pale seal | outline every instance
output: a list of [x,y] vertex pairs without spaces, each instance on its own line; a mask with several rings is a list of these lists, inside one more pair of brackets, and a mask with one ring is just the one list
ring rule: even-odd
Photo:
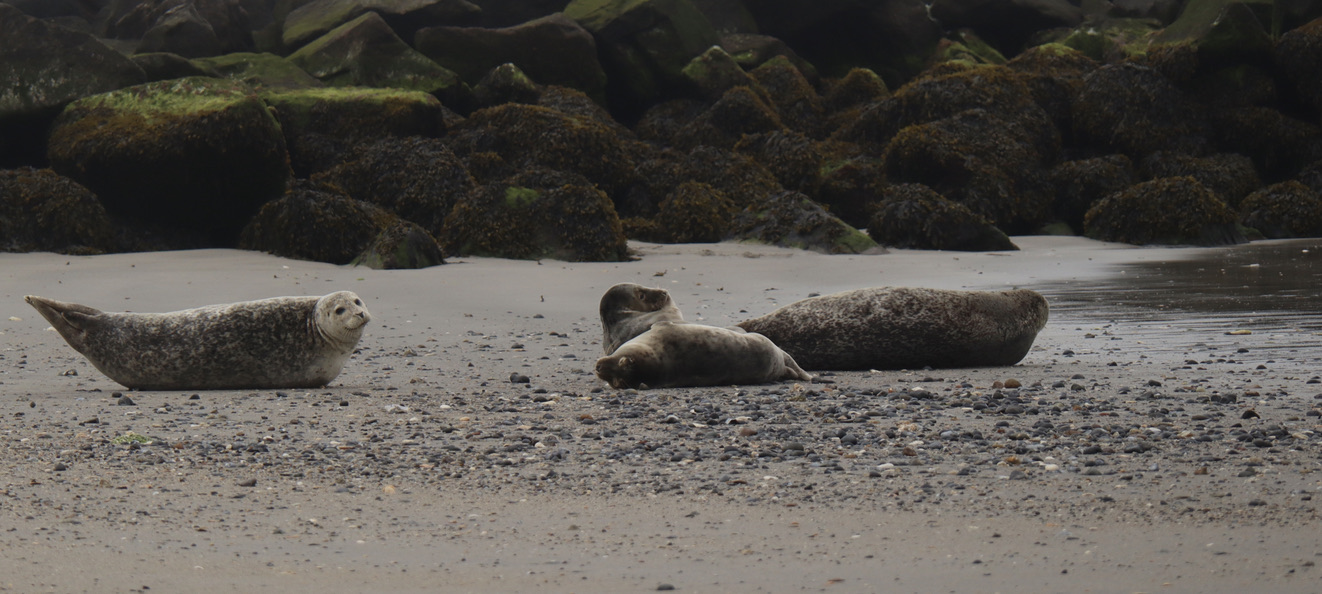
[[793,358],[764,336],[734,328],[723,328],[696,324],[659,322],[645,332],[623,344],[611,355],[598,359],[595,369],[596,375],[616,389],[698,386],[715,386],[768,383],[785,379],[811,380],[811,376],[802,370]]
[[683,322],[682,314],[665,289],[646,287],[632,283],[622,283],[611,286],[601,299],[599,308],[603,331],[603,351],[609,356],[624,343],[645,332],[658,322]]
[[361,299],[352,292],[342,291],[319,297],[281,297],[229,304],[214,305],[168,313],[108,313],[82,305],[31,296],[25,298],[69,343],[105,375],[126,387],[145,390],[168,390],[312,388],[326,385],[338,375],[355,348],[370,317]]
[[1014,365],[1024,357],[1048,319],[1048,305],[1043,295],[1027,289],[995,292],[944,290],[920,288],[867,288],[811,298],[788,305],[764,316],[739,323],[738,327],[765,335],[807,369],[821,370],[904,369],[1001,366]]

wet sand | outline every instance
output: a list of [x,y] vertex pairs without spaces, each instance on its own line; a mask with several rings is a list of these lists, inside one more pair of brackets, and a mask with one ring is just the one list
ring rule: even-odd
[[[828,256],[756,245],[635,245],[641,260],[615,264],[464,259],[422,271],[374,271],[219,250],[74,258],[50,254],[0,254],[0,591],[431,591],[476,592],[765,591],[1319,591],[1316,493],[1319,489],[1318,375],[1322,362],[1317,316],[1250,316],[1119,302],[1116,265],[1157,268],[1226,250],[1132,248],[1074,238],[1020,237],[1021,252],[978,254],[897,251],[876,256]],[[616,392],[589,373],[601,350],[596,301],[610,285],[626,281],[668,288],[689,320],[726,326],[816,293],[884,285],[974,289],[1035,288],[1053,301],[1053,317],[1024,362],[1010,368],[822,374],[820,383]],[[181,392],[130,392],[112,383],[63,342],[21,298],[31,293],[110,310],[159,311],[280,295],[316,295],[353,289],[375,316],[357,352],[336,381],[323,390]],[[111,443],[129,431],[156,439],[145,445]]]

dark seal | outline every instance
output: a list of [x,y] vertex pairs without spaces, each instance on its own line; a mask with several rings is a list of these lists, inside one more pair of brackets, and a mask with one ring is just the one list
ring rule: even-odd
[[624,343],[645,332],[658,322],[683,322],[682,314],[665,289],[646,287],[632,283],[621,283],[611,287],[601,298],[599,309],[603,331],[603,349],[605,354],[610,355]]
[[315,388],[326,385],[337,376],[352,353],[370,316],[358,295],[343,291],[320,297],[282,297],[197,308],[169,313],[107,313],[87,306],[31,296],[25,298],[69,343],[105,375],[128,388],[150,390]]
[[810,380],[811,376],[802,370],[793,358],[764,336],[734,328],[729,329],[696,324],[659,322],[643,333],[620,346],[613,354],[599,359],[595,368],[596,375],[616,389],[700,386],[717,386],[766,383],[787,379]]
[[807,369],[824,370],[903,369],[1008,366],[1021,361],[1048,319],[1048,305],[1044,297],[1031,289],[993,292],[945,290],[918,288],[868,288],[811,298],[787,305],[765,316],[739,323],[738,327],[765,335]]

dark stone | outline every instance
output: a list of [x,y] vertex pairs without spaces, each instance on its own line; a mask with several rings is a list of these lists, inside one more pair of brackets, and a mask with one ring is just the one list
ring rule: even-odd
[[466,94],[457,75],[432,61],[403,42],[377,13],[369,12],[330,31],[288,56],[290,61],[327,85],[342,86],[386,87],[430,93],[459,103]]
[[1276,64],[1303,100],[1317,112],[1322,112],[1322,78],[1318,74],[1322,69],[1322,18],[1319,18],[1283,34],[1276,43],[1274,54]]
[[206,58],[201,58],[191,61],[195,66],[205,69],[209,75],[241,82],[260,91],[275,91],[324,87],[322,82],[288,60],[270,53],[253,53],[241,52]]
[[1258,176],[1251,160],[1243,155],[1222,153],[1204,157],[1199,157],[1162,152],[1156,152],[1145,159],[1142,164],[1149,178],[1188,176],[1192,177],[1208,188],[1233,209],[1237,208],[1244,197],[1263,186]]
[[1206,153],[1208,128],[1201,111],[1192,108],[1173,84],[1149,68],[1131,64],[1111,64],[1097,69],[1084,78],[1083,86],[1071,107],[1076,140],[1104,150],[1123,153],[1134,159],[1141,159],[1154,152],[1162,150],[1190,154]]
[[776,57],[755,68],[750,74],[765,92],[784,125],[807,136],[819,139],[826,136],[825,113],[821,98],[811,82],[785,57]]
[[0,251],[24,252],[47,251],[70,254],[92,254],[116,251],[119,246],[115,236],[115,226],[102,205],[90,191],[75,182],[52,171],[22,168],[0,171]]
[[473,98],[477,108],[491,107],[506,103],[514,103],[537,104],[543,88],[528,77],[516,65],[507,63],[494,68],[473,87]]
[[1137,181],[1132,163],[1129,158],[1122,155],[1110,155],[1102,157],[1064,162],[1051,169],[1049,174],[1055,191],[1055,215],[1077,233],[1082,231],[1084,216],[1094,204],[1107,196],[1130,187]]
[[1322,237],[1322,194],[1298,181],[1288,181],[1263,188],[1249,195],[1240,206],[1241,220],[1245,226],[1255,229],[1269,239],[1276,239],[1300,237]]
[[417,31],[425,27],[456,23],[479,13],[481,9],[467,0],[310,0],[290,10],[283,20],[282,43],[291,49],[298,48],[344,24],[357,19],[368,13],[376,14],[385,20],[399,36],[411,40]]
[[730,239],[734,239],[809,250],[830,254],[856,254],[874,250],[878,247],[871,238],[827,212],[823,208],[801,193],[789,191],[782,191],[748,207],[736,214],[730,225]]
[[660,241],[676,243],[717,243],[726,236],[735,210],[733,202],[720,191],[707,184],[698,182],[686,182],[680,185],[661,202],[656,220],[661,232]]
[[778,130],[784,128],[777,113],[759,94],[748,87],[741,86],[729,90],[717,101],[690,122],[680,128],[673,139],[674,147],[682,149],[690,149],[702,145],[730,150],[744,135]]
[[696,96],[704,100],[713,101],[717,100],[728,91],[738,86],[755,87],[757,83],[732,56],[719,46],[713,46],[689,62],[681,72],[688,85]]
[[1211,246],[1244,243],[1245,239],[1236,226],[1237,216],[1213,192],[1190,176],[1155,179],[1141,183],[1105,198],[1088,211],[1084,223],[1086,235],[1094,239],[1140,245],[1155,244]]
[[165,0],[158,3],[147,19],[152,24],[143,34],[138,48],[139,52],[168,52],[191,58],[217,55],[227,53],[251,51],[254,47],[248,15],[235,0]]
[[816,190],[820,184],[824,157],[812,140],[797,132],[786,130],[777,130],[757,134],[745,135],[734,147],[735,152],[749,156],[772,172],[782,187],[812,195],[816,194]]
[[931,4],[931,16],[949,30],[970,28],[981,37],[986,39],[1000,51],[1007,54],[1017,53],[1036,32],[1048,29],[1074,27],[1083,21],[1083,13],[1079,7],[1065,0],[951,0]]
[[[732,57],[738,65],[750,71],[777,57],[786,59],[795,67],[806,80],[815,85],[820,79],[816,67],[801,57],[783,41],[771,36],[752,33],[732,33],[721,36],[720,47]],[[698,7],[704,8],[701,2]]]
[[243,230],[238,243],[240,249],[262,251],[283,257],[347,265],[361,254],[384,232],[401,224],[398,217],[375,205],[353,199],[328,189],[319,189],[301,182],[284,197],[266,204]]
[[950,201],[922,184],[899,184],[886,189],[867,228],[869,236],[880,245],[912,249],[971,251],[997,251],[1018,249],[1005,234],[984,217],[973,212],[963,205]]
[[131,60],[143,70],[149,82],[197,76],[220,77],[216,71],[194,62],[180,55],[166,52],[142,53],[132,55]]
[[421,227],[411,222],[404,221],[383,231],[353,260],[352,264],[365,266],[375,269],[419,269],[444,264],[443,253],[433,236]]
[[1211,117],[1214,139],[1222,151],[1244,154],[1251,158],[1255,167],[1267,182],[1293,178],[1306,166],[1322,158],[1322,128],[1315,124],[1296,119],[1270,107],[1240,107],[1211,110]]

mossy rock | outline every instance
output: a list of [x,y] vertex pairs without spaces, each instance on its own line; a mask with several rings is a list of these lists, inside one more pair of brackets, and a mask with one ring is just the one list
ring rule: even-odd
[[1070,144],[1073,125],[1071,112],[1073,101],[1083,87],[1083,78],[1101,65],[1098,62],[1071,48],[1058,44],[1048,44],[1030,48],[1008,62],[1006,66],[1020,74],[1021,78],[1029,90],[1033,99],[1049,117],[1061,134],[1064,144]]
[[880,245],[910,249],[966,251],[1001,251],[1018,249],[1005,234],[984,217],[920,184],[899,184],[886,189],[867,228],[868,235]]
[[1269,52],[1272,44],[1271,37],[1280,32],[1271,30],[1275,2],[1269,0],[1189,0],[1185,4],[1179,17],[1152,39],[1152,46],[1171,45],[1188,45],[1197,48],[1200,54],[1211,56],[1241,55],[1253,53],[1265,54]]
[[633,127],[634,132],[640,139],[664,146],[672,146],[677,135],[708,108],[708,104],[696,99],[683,98],[659,102],[648,108]]
[[735,210],[733,202],[720,191],[707,184],[696,182],[684,182],[662,201],[656,220],[664,241],[675,243],[712,243],[720,241],[727,233]]
[[53,169],[92,189],[110,212],[178,228],[198,231],[215,245],[230,246],[238,232],[262,204],[283,194],[291,177],[281,128],[264,104],[249,88],[235,83],[206,78],[189,78],[151,83],[82,99],[69,105],[57,119],[50,137],[49,156]]
[[828,131],[826,127],[825,109],[821,98],[814,86],[787,57],[777,56],[757,67],[749,73],[764,90],[782,123],[789,128],[815,139],[823,139]]
[[537,104],[543,88],[513,64],[506,63],[495,67],[483,77],[473,88],[474,105],[478,108],[491,107],[506,103],[516,103]]
[[198,76],[222,77],[217,71],[203,64],[196,63],[182,56],[166,52],[137,53],[130,57],[134,64],[142,68],[147,77],[146,82],[160,81]]
[[1049,175],[1055,190],[1055,215],[1075,233],[1082,232],[1085,214],[1101,199],[1132,186],[1137,180],[1132,160],[1123,155],[1110,155],[1101,157],[1062,162],[1051,169]]
[[712,46],[701,54],[695,57],[682,69],[681,74],[695,95],[705,100],[716,101],[729,90],[736,87],[754,87],[757,83],[740,65],[735,59],[720,46]]
[[936,52],[931,58],[934,64],[946,62],[958,62],[968,65],[1001,65],[1007,62],[1006,57],[970,30],[961,30],[954,33],[954,39],[944,39],[938,44]]
[[674,178],[658,177],[649,182],[666,187],[676,187],[685,181],[695,181],[708,184],[728,196],[739,209],[760,203],[783,190],[773,174],[764,166],[748,156],[708,146],[700,146],[677,157],[678,167],[658,169],[675,176]]
[[822,156],[822,165],[818,176],[821,181],[813,196],[817,202],[828,207],[831,212],[852,226],[863,228],[868,225],[873,208],[888,185],[883,163],[878,157],[851,144],[837,141],[827,141],[819,145]]
[[277,115],[288,143],[291,163],[295,172],[302,178],[327,169],[341,161],[345,152],[355,146],[390,136],[413,136],[436,137],[444,134],[446,109],[434,96],[416,91],[346,87],[264,92],[262,98]]
[[1215,142],[1222,151],[1248,155],[1265,181],[1278,181],[1295,177],[1305,166],[1322,158],[1322,127],[1287,115],[1276,109],[1268,107],[1238,107],[1211,110],[1211,125]]
[[1190,104],[1175,85],[1149,68],[1133,64],[1113,64],[1098,68],[1084,78],[1083,85],[1071,106],[1075,138],[1080,142],[1104,150],[1123,153],[1137,160],[1161,150],[1191,154],[1206,153],[1208,129],[1203,112]]
[[440,66],[402,41],[377,13],[369,12],[332,30],[288,56],[290,61],[327,85],[340,87],[357,86],[402,89],[429,93],[458,102],[467,94],[462,82],[455,73]]
[[[723,34],[719,43],[720,47],[733,57],[736,63],[744,69],[750,71],[776,58],[783,58],[793,65],[809,83],[815,86],[821,79],[815,66],[803,58],[782,40],[773,36],[742,32]],[[735,30],[750,31],[756,28],[740,29],[727,29],[718,26],[718,30],[725,31]],[[699,8],[705,10],[711,7],[710,3],[699,4]]]
[[1263,185],[1251,160],[1244,155],[1224,153],[1201,157],[1162,152],[1157,152],[1145,159],[1142,164],[1149,178],[1189,176],[1197,180],[1233,209],[1238,207],[1243,198]]
[[403,224],[400,219],[388,211],[372,204],[354,199],[328,188],[318,188],[301,182],[284,197],[266,204],[243,230],[238,243],[240,249],[262,251],[283,257],[344,265],[358,257],[384,232]]
[[83,255],[117,251],[116,226],[94,194],[72,180],[47,169],[20,168],[13,170],[0,170],[0,251],[17,252],[45,251]]
[[824,107],[829,113],[879,101],[888,98],[891,93],[885,82],[881,77],[871,70],[863,68],[853,68],[843,77],[826,82],[826,91],[823,97]]
[[1210,190],[1190,176],[1155,178],[1106,197],[1089,210],[1084,219],[1085,234],[1092,239],[1140,245],[1158,244],[1212,246],[1245,243],[1245,238],[1236,225],[1238,216]]
[[1298,181],[1291,180],[1263,188],[1249,195],[1240,206],[1241,224],[1256,230],[1269,239],[1313,237],[1322,237],[1322,194]]
[[772,172],[782,187],[814,196],[821,183],[824,158],[814,141],[800,133],[789,130],[778,130],[744,136],[734,147],[735,152],[749,156]]
[[1146,54],[1150,38],[1161,29],[1161,23],[1154,19],[1146,18],[1103,18],[1091,18],[1087,23],[1075,28],[1048,30],[1041,32],[1034,41],[1035,45],[1058,44],[1076,50],[1098,62],[1117,62]]
[[1322,69],[1322,18],[1318,18],[1304,25],[1283,34],[1276,43],[1274,52],[1275,62],[1290,84],[1307,104],[1317,111],[1322,113],[1322,76],[1318,76]]
[[535,168],[500,182],[484,185],[460,199],[447,219],[441,240],[447,254],[523,259],[552,258],[567,261],[622,261],[628,259],[627,241],[617,214],[609,197],[581,175]]
[[242,82],[255,89],[266,91],[273,91],[322,87],[323,83],[287,59],[268,53],[236,53],[219,56],[195,59],[190,62],[198,68],[213,73],[212,75]]
[[420,27],[407,28],[402,25],[415,18],[423,19],[434,25],[469,17],[479,13],[481,9],[467,0],[321,0],[295,1],[296,6],[290,10],[283,19],[282,42],[286,47],[297,48],[367,13],[377,14],[397,23],[412,36],[412,31]]
[[434,236],[440,236],[446,218],[459,198],[471,192],[477,185],[461,160],[439,139],[416,137],[389,137],[367,144],[359,145],[347,155],[344,162],[311,178],[314,183],[335,186],[351,197],[378,205],[421,227]]
[[721,98],[690,122],[680,128],[672,140],[677,149],[690,149],[703,145],[730,150],[746,134],[753,134],[783,129],[782,121],[776,111],[759,94],[748,87],[736,87],[723,94]]
[[729,239],[803,249],[829,254],[858,254],[878,250],[877,244],[864,233],[833,216],[801,192],[782,191],[736,214],[731,223]]
[[420,269],[444,264],[443,253],[433,236],[421,227],[411,222],[404,221],[381,232],[351,263],[375,269]]

